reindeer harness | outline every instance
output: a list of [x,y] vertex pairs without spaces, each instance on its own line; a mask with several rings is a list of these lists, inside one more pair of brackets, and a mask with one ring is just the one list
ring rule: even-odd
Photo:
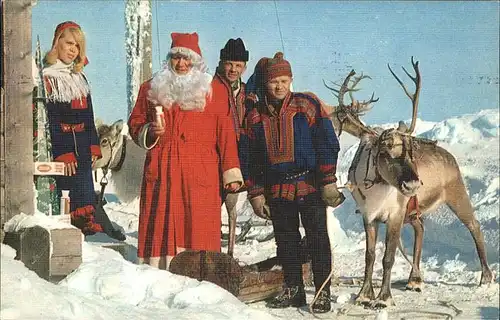
[[[356,175],[356,169],[361,160],[361,156],[364,151],[368,151],[368,156],[366,160],[366,168],[365,175],[363,182],[365,189],[369,189],[376,184],[385,183],[378,170],[378,160],[381,153],[381,145],[390,139],[390,134],[394,129],[390,129],[382,132],[373,143],[371,146],[367,146],[368,142],[361,144],[354,157],[348,172],[349,176],[352,177],[353,192],[356,190],[364,201],[366,197],[362,192],[358,186]],[[414,149],[419,147],[418,142],[436,144],[436,141],[419,138],[418,139],[409,135],[403,134],[402,142],[397,144],[390,144],[389,147],[401,146],[404,148],[400,158],[403,159],[408,155],[412,162],[414,159]],[[418,200],[417,196],[411,196],[406,206],[405,222],[409,222],[412,218],[420,219],[421,212],[419,208]],[[370,172],[373,168],[375,177],[372,179],[368,178]],[[411,215],[414,210],[416,212],[415,216]]]
[[[101,188],[100,193],[98,199],[98,207],[102,204],[105,189],[108,183],[107,174],[109,169],[116,172],[122,168],[126,155],[126,151],[127,139],[125,135],[121,135],[122,139],[121,154],[118,162],[114,167],[110,167],[111,162],[113,158],[113,145],[109,143],[110,151],[110,157],[106,165],[101,168],[103,175],[100,182]],[[97,181],[97,171],[94,179]]]

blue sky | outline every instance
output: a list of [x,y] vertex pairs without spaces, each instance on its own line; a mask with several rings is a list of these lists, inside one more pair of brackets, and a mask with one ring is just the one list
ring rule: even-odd
[[[299,91],[312,91],[329,104],[336,104],[336,99],[324,85],[323,81],[340,81],[353,67],[359,75],[362,71],[373,78],[360,84],[362,90],[355,95],[359,99],[368,99],[372,91],[381,99],[364,118],[368,124],[392,122],[411,118],[411,103],[387,69],[387,62],[405,83],[410,91],[414,90],[413,83],[399,67],[403,66],[413,72],[410,61],[412,54],[420,63],[422,82],[418,115],[422,120],[439,121],[453,116],[499,107],[499,3],[495,1],[488,2],[366,1],[276,1],[284,46],[285,58],[290,61],[294,75],[294,90]],[[198,32],[202,51],[212,74],[217,64],[220,50],[229,38],[241,37],[250,53],[247,72],[243,76],[244,81],[249,77],[258,59],[264,56],[272,57],[276,51],[283,50],[273,1],[187,1],[179,2],[152,0],[153,14],[153,72],[157,71],[169,48],[171,32]],[[108,122],[127,118],[124,1],[116,0],[57,1],[53,0],[38,0],[32,11],[33,49],[38,34],[44,51],[49,49],[55,27],[60,21],[73,20],[81,25],[86,35],[90,63],[85,69],[92,86],[95,115]]]

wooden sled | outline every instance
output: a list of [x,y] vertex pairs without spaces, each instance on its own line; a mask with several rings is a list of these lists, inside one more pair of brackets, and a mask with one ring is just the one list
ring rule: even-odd
[[276,257],[270,258],[254,264],[245,266],[240,266],[237,261],[225,253],[205,251],[188,251],[177,254],[172,260],[170,264],[169,271],[175,274],[186,276],[197,279],[200,281],[205,280],[216,284],[230,292],[243,302],[248,303],[260,301],[274,296],[282,290],[283,282],[283,273],[281,269],[278,265]]

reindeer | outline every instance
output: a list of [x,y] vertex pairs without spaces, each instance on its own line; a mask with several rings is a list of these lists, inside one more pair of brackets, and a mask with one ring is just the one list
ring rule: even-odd
[[[410,94],[403,83],[388,65],[390,72],[396,79],[412,102],[412,120],[409,128],[401,122],[398,128],[391,128],[379,133],[360,122],[356,123],[351,119],[351,125],[358,127],[357,132],[362,132],[361,141],[348,173],[349,181],[347,185],[362,215],[366,237],[365,268],[364,283],[357,297],[357,302],[374,308],[383,308],[394,304],[391,293],[391,270],[394,263],[396,249],[401,243],[400,235],[403,224],[408,223],[413,227],[415,236],[412,267],[407,285],[407,289],[421,292],[423,285],[420,266],[424,228],[422,218],[436,210],[440,205],[445,204],[450,208],[469,230],[474,240],[482,268],[481,284],[491,283],[493,276],[487,262],[484,239],[467,193],[456,159],[446,150],[437,145],[435,141],[415,137],[411,135],[415,128],[421,80],[418,64],[412,57],[411,61],[416,77],[412,77],[403,66],[404,72],[412,79],[416,87],[414,94]],[[379,222],[386,223],[387,229],[385,243],[386,247],[383,259],[383,276],[381,288],[377,298],[374,294],[372,279],[378,228]],[[342,107],[342,94],[353,91],[347,87],[348,78],[339,91],[339,103]]]
[[95,162],[93,168],[95,170],[102,168],[105,174],[111,169],[113,179],[113,183],[116,193],[120,200],[127,203],[139,197],[142,178],[142,168],[146,154],[145,150],[136,145],[127,134],[122,134],[124,124],[124,120],[116,120],[113,124],[109,125],[104,124],[100,121],[96,121],[96,126],[101,148],[102,157]]

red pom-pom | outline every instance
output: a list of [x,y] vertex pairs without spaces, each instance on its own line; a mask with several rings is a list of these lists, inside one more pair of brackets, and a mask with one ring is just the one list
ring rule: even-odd
[[276,52],[274,56],[274,59],[278,59],[282,60],[284,55],[283,54],[282,52]]

